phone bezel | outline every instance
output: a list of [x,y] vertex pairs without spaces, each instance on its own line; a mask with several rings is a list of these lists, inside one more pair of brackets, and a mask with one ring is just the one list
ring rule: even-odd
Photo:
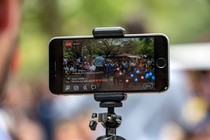
[[93,36],[67,36],[55,37],[50,40],[49,45],[49,88],[52,93],[58,95],[65,95],[92,94],[100,92],[107,93],[111,92],[115,92],[136,93],[158,93],[163,92],[167,90],[169,86],[169,41],[167,36],[163,34],[125,34],[125,36],[123,37],[107,37],[103,38],[103,37],[96,39],[114,38],[130,38],[134,37],[136,38],[141,37],[139,38],[146,37],[154,37],[156,42],[154,46],[155,52],[155,63],[158,58],[162,58],[166,60],[166,66],[163,68],[158,68],[156,64],[155,67],[155,74],[156,78],[155,85],[155,90],[134,90],[126,91],[122,90],[116,91],[89,91],[69,92],[63,92],[63,44],[63,40],[67,40],[76,39],[74,40],[83,39],[95,39]]

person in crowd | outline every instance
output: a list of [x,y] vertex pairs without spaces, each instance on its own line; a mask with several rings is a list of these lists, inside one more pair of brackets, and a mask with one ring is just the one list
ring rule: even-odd
[[[20,0],[1,0],[0,3],[0,50],[1,48],[0,55],[0,99],[1,97],[0,105],[3,97],[4,97],[3,92],[4,94],[5,87],[11,67],[12,62],[14,58],[15,54],[17,50],[17,44],[19,29],[20,24],[21,8],[21,4]],[[0,110],[0,139],[3,140],[12,140],[12,134],[13,122],[9,114],[5,110],[1,109]]]
[[[95,77],[95,79],[97,79],[101,80],[103,77],[105,70],[105,66],[104,68],[105,64],[105,58],[102,57],[102,53],[100,51],[99,54],[95,59],[93,62],[94,63],[96,67],[95,72],[96,72]],[[100,82],[99,85],[100,88],[102,88],[102,82]]]
[[104,71],[105,58],[102,57],[102,53],[98,53],[100,54],[95,58],[94,63],[96,67],[96,71],[100,72],[103,71]]
[[15,133],[17,140],[45,140],[45,135],[43,130],[40,124],[40,123],[37,122],[33,120],[26,118],[22,119],[17,121],[20,121],[18,122],[18,126],[16,128]]
[[20,0],[1,0],[0,3],[0,49],[1,47],[0,56],[0,95],[2,95],[5,83],[6,83],[8,76],[9,70],[11,66],[12,61],[15,53],[17,49],[17,43],[19,28],[20,24],[21,8]]
[[94,138],[94,134],[92,133],[91,135],[90,130],[87,126],[87,125],[89,122],[89,116],[85,115],[83,116],[79,115],[78,117],[78,115],[72,118],[63,118],[55,122],[54,129],[54,140],[67,140],[65,139],[72,140],[93,140]]
[[185,110],[186,114],[185,115],[186,120],[190,123],[193,124],[193,128],[192,131],[189,132],[185,135],[187,135],[187,139],[192,140],[208,140],[210,136],[210,85],[210,70],[206,69],[202,70],[188,70],[187,72],[189,79],[188,81],[190,90],[193,96],[186,104],[185,106]]

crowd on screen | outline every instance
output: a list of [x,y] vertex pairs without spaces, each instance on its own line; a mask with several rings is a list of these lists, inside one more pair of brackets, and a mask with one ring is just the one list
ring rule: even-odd
[[86,74],[92,72],[91,74],[95,74],[96,75],[101,73],[102,77],[100,78],[105,78],[107,79],[112,78],[114,82],[115,83],[119,83],[119,81],[129,81],[138,82],[149,81],[153,81],[155,80],[154,67],[154,59],[146,56],[138,57],[134,57],[134,58],[127,56],[123,56],[125,57],[106,58],[102,59],[104,62],[101,61],[102,65],[98,65],[96,60],[97,56],[93,61],[88,61],[84,58],[80,58],[72,60],[64,59],[63,63],[64,71],[65,75],[78,74],[78,73],[82,74]]

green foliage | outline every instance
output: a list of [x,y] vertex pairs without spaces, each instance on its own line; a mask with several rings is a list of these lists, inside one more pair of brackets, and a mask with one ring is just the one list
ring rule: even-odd
[[140,53],[138,54],[146,55],[147,53],[148,57],[154,57],[154,39],[152,38],[145,38],[143,39],[139,39],[138,46],[140,46],[138,52]]
[[68,58],[69,59],[74,57],[74,53],[71,48],[64,48],[63,55],[64,58]]
[[[35,77],[41,73],[47,73],[48,57],[48,42],[52,36],[69,35],[80,35],[91,34],[91,30],[96,27],[107,26],[128,26],[130,21],[143,21],[143,25],[147,32],[159,32],[164,33],[170,37],[170,43],[183,43],[193,41],[193,39],[208,31],[209,31],[210,21],[209,15],[210,11],[210,5],[209,0],[193,0],[189,1],[177,0],[140,0],[125,1],[119,0],[45,0],[31,0],[29,1],[24,1],[23,4],[22,26],[21,27],[20,40],[22,64],[20,74],[26,77]],[[130,50],[128,46],[123,48],[126,53],[131,53],[132,51],[139,52],[151,52],[151,47],[145,47],[143,44],[148,41],[141,42],[137,43],[142,46],[141,50],[136,49]],[[91,56],[99,51],[99,48],[90,43],[86,50]],[[135,46],[135,43],[129,43],[130,47]],[[66,56],[70,57],[72,54],[68,52]],[[108,49],[103,53],[107,53]],[[149,46],[152,45],[150,41]],[[74,50],[77,52],[81,50]],[[27,69],[31,67],[31,70]]]

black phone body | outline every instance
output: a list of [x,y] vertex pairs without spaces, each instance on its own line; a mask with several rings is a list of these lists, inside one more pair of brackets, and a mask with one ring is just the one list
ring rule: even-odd
[[158,93],[167,90],[169,85],[169,45],[167,36],[160,34],[133,34],[131,35],[127,34],[123,37],[101,38],[94,38],[91,36],[54,37],[49,43],[49,88],[51,92],[58,95],[63,94],[84,94],[112,92],[139,93]]

